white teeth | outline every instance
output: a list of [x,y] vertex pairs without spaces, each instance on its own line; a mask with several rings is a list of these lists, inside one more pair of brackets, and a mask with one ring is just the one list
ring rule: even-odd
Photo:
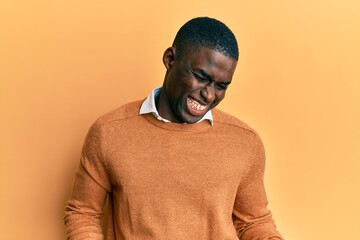
[[206,104],[205,106],[203,105],[202,105],[196,101],[192,99],[188,98],[188,102],[190,103],[191,107],[197,110],[200,110],[201,111],[205,109],[206,108]]

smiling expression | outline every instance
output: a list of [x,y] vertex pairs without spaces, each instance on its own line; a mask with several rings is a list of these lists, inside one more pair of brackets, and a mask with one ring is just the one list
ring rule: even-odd
[[194,51],[189,51],[176,58],[175,50],[172,46],[164,52],[163,61],[167,70],[162,90],[157,101],[157,108],[161,116],[173,122],[186,123],[195,123],[201,119],[207,111],[211,110],[220,103],[223,99],[228,86],[231,82],[237,63],[235,59],[228,57],[221,52],[204,47]]

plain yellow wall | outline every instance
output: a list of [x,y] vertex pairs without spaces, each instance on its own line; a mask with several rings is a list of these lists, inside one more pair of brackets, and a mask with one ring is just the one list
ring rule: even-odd
[[258,0],[186,1],[110,1],[80,0],[73,1],[57,0],[0,0],[0,238],[8,240],[19,239],[51,240],[64,238],[63,209],[70,192],[82,145],[88,127],[99,116],[129,101],[145,97],[152,88],[161,85],[165,70],[161,62],[162,52],[170,45],[177,30],[186,21],[195,16],[211,16],[224,21],[236,34],[241,50],[241,56],[233,83],[220,107],[247,122],[259,132],[265,144],[267,153],[266,186],[271,208],[279,229],[287,240],[317,240],[360,239],[360,150],[360,60],[360,3],[355,0],[262,1]]

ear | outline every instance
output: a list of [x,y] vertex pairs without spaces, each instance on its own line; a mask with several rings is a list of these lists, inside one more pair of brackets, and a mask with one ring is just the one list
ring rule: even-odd
[[171,68],[176,56],[175,55],[175,49],[174,47],[170,47],[166,49],[163,55],[163,63],[167,70],[171,70],[169,69]]

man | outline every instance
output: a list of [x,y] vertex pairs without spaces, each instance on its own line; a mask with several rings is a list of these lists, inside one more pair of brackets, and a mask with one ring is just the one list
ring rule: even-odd
[[165,50],[163,57],[166,73],[162,88],[155,89],[146,100],[129,103],[98,119],[90,129],[84,145],[79,169],[76,175],[73,192],[66,207],[65,222],[69,239],[104,239],[100,225],[105,199],[109,195],[111,212],[107,232],[108,239],[174,239],[185,240],[214,239],[223,240],[248,239],[283,239],[276,230],[267,203],[263,180],[265,155],[262,143],[258,135],[249,127],[239,120],[219,110],[214,109],[224,97],[227,88],[231,82],[238,61],[238,46],[234,35],[224,24],[214,19],[204,17],[190,20],[179,30],[172,46]]

